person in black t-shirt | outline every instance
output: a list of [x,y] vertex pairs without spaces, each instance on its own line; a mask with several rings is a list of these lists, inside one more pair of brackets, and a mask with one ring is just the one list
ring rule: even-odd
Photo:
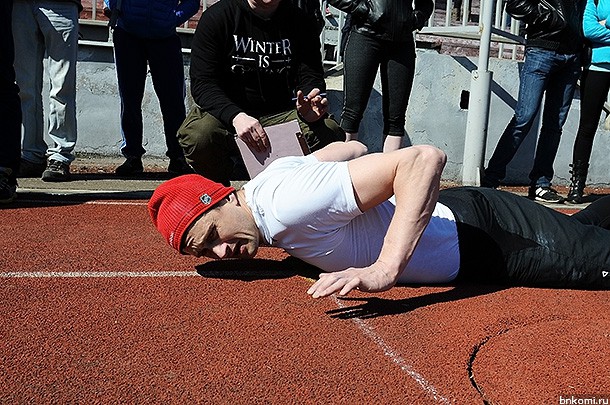
[[328,117],[328,101],[325,96],[325,86],[317,25],[311,16],[291,3],[278,0],[221,0],[203,13],[193,38],[190,73],[192,95],[196,105],[191,111],[178,132],[178,138],[189,164],[199,173],[215,181],[228,184],[240,162],[235,136],[240,138],[254,150],[264,150],[270,147],[263,127],[297,119],[310,150],[316,150],[334,141],[344,140],[344,134],[335,121]]

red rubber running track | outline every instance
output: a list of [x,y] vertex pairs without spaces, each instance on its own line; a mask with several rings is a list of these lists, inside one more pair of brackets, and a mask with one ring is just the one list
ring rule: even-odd
[[562,398],[610,398],[610,292],[469,286],[399,287],[378,295],[355,293],[346,298],[310,299],[305,292],[311,283],[312,270],[276,249],[266,248],[252,261],[207,262],[173,253],[150,223],[144,200],[110,201],[85,199],[64,201],[25,201],[0,210],[0,317],[0,403],[190,403],[425,404],[429,403],[558,404]]

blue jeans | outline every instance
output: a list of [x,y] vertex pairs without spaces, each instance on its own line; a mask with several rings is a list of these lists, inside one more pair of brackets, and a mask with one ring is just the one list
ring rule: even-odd
[[[76,101],[76,68],[78,45],[78,19],[79,13],[77,4],[72,2],[15,0],[12,17],[15,52],[15,68],[17,83],[20,88],[21,105],[23,116],[23,133],[22,158],[34,163],[43,163],[46,157],[69,164],[74,158],[73,151],[77,138]],[[49,147],[44,140],[43,103],[42,97],[43,77],[43,60],[46,58],[50,82],[50,91],[48,109],[48,133],[55,145]]]
[[125,157],[141,157],[145,152],[143,145],[143,126],[142,105],[148,68],[152,78],[153,87],[158,98],[162,115],[167,148],[167,156],[171,159],[183,159],[184,155],[177,139],[177,131],[187,115],[184,102],[185,92],[184,66],[182,57],[180,40],[177,34],[167,38],[155,39],[141,38],[131,34],[117,26],[113,34],[116,67],[121,105],[121,127],[123,139],[121,151]]
[[553,166],[563,129],[581,71],[580,58],[578,54],[563,54],[540,48],[532,47],[526,49],[525,58],[521,72],[519,94],[514,116],[504,131],[488,164],[483,181],[483,185],[496,187],[505,176],[506,168],[529,132],[538,113],[544,93],[545,99],[542,120],[533,166],[529,176],[531,186],[550,187],[554,173]]

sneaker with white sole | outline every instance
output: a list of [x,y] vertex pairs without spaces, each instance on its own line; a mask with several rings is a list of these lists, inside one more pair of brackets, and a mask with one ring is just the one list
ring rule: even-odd
[[43,172],[42,176],[42,180],[46,182],[64,182],[70,180],[70,174],[69,163],[65,163],[54,159],[50,159],[48,163],[47,169]]
[[542,187],[538,186],[530,187],[528,194],[528,198],[537,201],[545,203],[555,203],[562,204],[565,200],[565,198],[559,195],[556,190],[548,186]]

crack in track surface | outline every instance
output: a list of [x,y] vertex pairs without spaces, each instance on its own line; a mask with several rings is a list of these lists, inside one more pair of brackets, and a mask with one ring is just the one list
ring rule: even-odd
[[477,383],[474,376],[473,365],[477,355],[482,347],[487,343],[493,338],[500,336],[510,331],[512,329],[508,328],[498,332],[494,335],[487,336],[474,346],[469,358],[467,370],[469,379],[471,384],[476,390],[479,394],[484,404],[488,405],[492,403],[487,399],[483,390]]
[[482,400],[485,405],[491,405],[492,403],[486,396],[483,388],[479,386],[475,379],[473,367],[475,359],[482,348],[485,345],[494,338],[498,337],[515,330],[533,325],[562,320],[567,320],[567,318],[560,316],[550,316],[552,317],[545,318],[532,322],[516,325],[501,330],[492,335],[488,335],[473,347],[467,365],[468,376],[471,384],[480,395]]

